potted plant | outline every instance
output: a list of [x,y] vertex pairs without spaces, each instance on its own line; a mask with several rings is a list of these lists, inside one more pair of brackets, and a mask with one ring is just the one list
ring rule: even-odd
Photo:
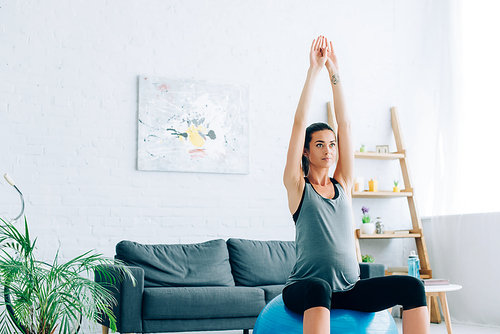
[[[12,223],[0,218],[2,225],[0,229],[0,283],[4,290],[3,298],[0,297],[0,305],[3,306],[0,315],[0,333],[50,334],[55,333],[74,333],[78,330],[81,318],[85,318],[92,322],[98,322],[104,316],[110,318],[110,327],[116,332],[116,319],[112,311],[112,306],[116,304],[116,300],[108,289],[90,278],[94,271],[109,278],[111,282],[120,281],[127,276],[135,282],[131,273],[123,264],[113,260],[107,259],[93,251],[89,251],[64,263],[59,263],[57,253],[52,264],[48,265],[36,259],[34,254],[36,241],[30,239],[27,220],[25,220],[23,232],[18,230]],[[118,271],[108,271],[105,266],[114,264]]]
[[367,263],[373,263],[374,261],[374,257],[372,255],[366,254],[367,255],[362,255],[362,262]]
[[399,184],[399,180],[395,180],[394,183],[393,192],[400,192],[400,189],[398,185]]
[[368,213],[369,212],[369,208],[363,206],[362,209],[363,216],[362,218],[361,233],[366,234],[372,234],[374,233],[376,228],[374,223],[372,222]]

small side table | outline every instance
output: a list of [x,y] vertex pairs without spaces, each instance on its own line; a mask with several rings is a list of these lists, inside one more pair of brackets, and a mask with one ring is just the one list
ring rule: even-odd
[[425,286],[426,295],[428,308],[430,315],[431,307],[430,309],[431,303],[431,297],[434,296],[439,297],[439,298],[444,315],[444,319],[446,324],[448,334],[452,334],[451,322],[449,310],[446,296],[446,292],[459,290],[462,289],[462,285],[450,284],[448,285],[431,285]]

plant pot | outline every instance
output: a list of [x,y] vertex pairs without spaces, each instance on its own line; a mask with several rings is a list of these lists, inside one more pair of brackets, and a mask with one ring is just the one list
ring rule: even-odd
[[364,234],[374,234],[374,233],[376,229],[375,223],[371,222],[373,223],[362,223],[361,226],[361,233]]
[[400,190],[399,186],[395,186],[394,188],[393,186],[393,192],[400,192]]

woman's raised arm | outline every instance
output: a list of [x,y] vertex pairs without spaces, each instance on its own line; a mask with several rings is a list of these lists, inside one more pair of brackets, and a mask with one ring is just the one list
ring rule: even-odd
[[307,118],[311,103],[314,87],[317,77],[327,60],[327,45],[326,40],[322,35],[313,41],[310,52],[310,66],[307,73],[306,81],[303,88],[295,115],[290,142],[288,149],[287,159],[285,167],[283,179],[288,195],[290,210],[292,213],[296,210],[295,203],[298,207],[304,184],[303,175],[301,168],[301,161],[305,138],[305,130],[307,126]]
[[333,177],[344,186],[346,193],[350,194],[353,183],[354,165],[354,151],[351,130],[351,122],[347,110],[341,80],[339,74],[339,70],[337,58],[334,52],[332,43],[330,40],[328,49],[326,65],[329,75],[332,87],[334,104],[334,109],[338,126],[338,148],[339,156],[337,166]]

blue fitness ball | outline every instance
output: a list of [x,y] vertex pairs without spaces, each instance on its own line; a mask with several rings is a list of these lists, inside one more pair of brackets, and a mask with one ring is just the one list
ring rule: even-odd
[[[330,329],[331,333],[353,334],[397,334],[398,330],[395,322],[391,315],[387,310],[378,312],[363,312],[341,309],[333,309],[330,313]],[[281,294],[272,300],[261,312],[254,326],[253,334],[303,334],[303,316],[286,309]]]

